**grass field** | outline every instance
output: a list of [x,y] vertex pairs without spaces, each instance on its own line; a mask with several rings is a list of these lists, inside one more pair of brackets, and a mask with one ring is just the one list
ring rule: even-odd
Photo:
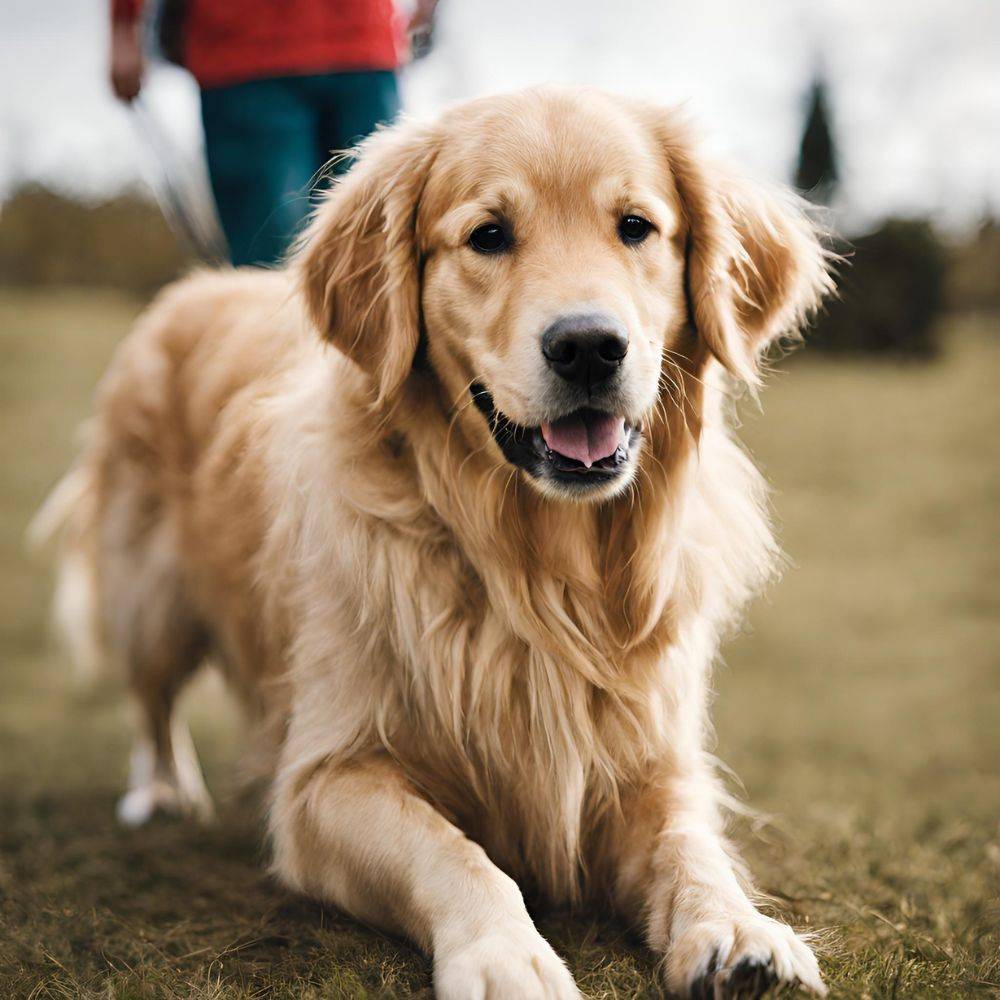
[[[1000,991],[1000,691],[999,678],[1000,338],[995,320],[958,318],[949,322],[944,359],[924,368],[797,358],[772,380],[762,414],[746,417],[745,435],[776,486],[776,503],[793,569],[753,611],[748,632],[731,645],[718,675],[718,752],[742,779],[761,819],[736,830],[760,882],[794,923],[828,931],[823,966],[835,998],[965,997]],[[170,821],[136,833],[116,829],[111,812],[123,780],[128,742],[126,709],[114,688],[81,691],[45,634],[50,571],[23,553],[22,536],[28,517],[71,456],[74,424],[86,413],[91,389],[110,351],[138,309],[132,300],[92,292],[0,293],[0,939],[0,997],[430,997],[429,965],[411,949],[280,890],[265,873],[266,854],[252,796],[236,793],[238,730],[232,708],[211,679],[194,689],[186,703],[222,814],[210,830]],[[590,997],[658,997],[654,961],[617,926],[554,915],[539,921]]]

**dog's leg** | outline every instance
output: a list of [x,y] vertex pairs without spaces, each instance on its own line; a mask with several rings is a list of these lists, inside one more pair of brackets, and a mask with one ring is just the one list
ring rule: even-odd
[[125,661],[129,685],[136,709],[136,738],[131,756],[127,791],[118,802],[117,819],[125,825],[135,827],[145,824],[157,813],[188,815],[205,822],[212,818],[213,809],[187,725],[174,712],[177,695],[204,659],[207,644],[204,633],[187,611],[180,586],[165,571],[156,576],[149,572],[133,589],[137,596],[119,597],[114,646]]
[[138,711],[136,738],[131,755],[127,790],[118,802],[117,817],[123,825],[134,827],[142,826],[158,813],[193,816],[204,823],[212,819],[213,808],[188,727],[173,711],[177,689],[191,671],[190,667],[183,673],[165,677],[133,676],[132,684]]
[[776,983],[797,983],[822,996],[826,993],[814,955],[807,944],[786,925],[762,914],[755,906],[742,883],[738,867],[722,835],[717,803],[718,787],[710,766],[700,763],[687,772],[665,777],[647,788],[628,805],[617,857],[617,901],[626,913],[644,925],[650,947],[664,955],[667,985],[674,994],[693,1000],[759,996]]
[[148,707],[140,704],[139,731],[130,756],[128,787],[117,804],[117,817],[123,825],[134,827],[142,826],[158,813],[193,816],[204,823],[213,818],[213,805],[205,783],[188,727],[178,716],[171,717],[170,708],[158,709],[153,716]]
[[272,822],[278,872],[290,885],[333,903],[364,922],[407,936],[433,957],[436,995],[443,1000],[567,1000],[580,996],[565,966],[533,925],[516,884],[490,861],[481,847],[470,840],[412,788],[395,763],[379,756],[346,764],[323,763],[304,773],[283,773],[278,779]]

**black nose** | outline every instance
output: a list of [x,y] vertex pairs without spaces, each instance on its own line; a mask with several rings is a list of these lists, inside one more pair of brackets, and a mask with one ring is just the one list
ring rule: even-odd
[[591,390],[612,377],[620,367],[628,350],[628,337],[621,323],[609,316],[601,314],[578,314],[563,317],[553,323],[542,335],[542,351],[550,368],[561,377],[572,383]]

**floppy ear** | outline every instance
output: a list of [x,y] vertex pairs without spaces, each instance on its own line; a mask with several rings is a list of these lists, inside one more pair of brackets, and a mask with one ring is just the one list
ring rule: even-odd
[[329,192],[303,236],[293,264],[312,319],[320,333],[372,377],[380,404],[394,395],[411,369],[420,336],[420,249],[416,232],[419,202],[437,147],[430,128],[408,122],[376,132],[358,147],[356,163]]
[[820,233],[805,211],[805,203],[789,192],[748,181],[702,162],[683,124],[662,125],[664,145],[681,202],[686,226],[686,278],[693,325],[714,355],[732,374],[753,386],[759,382],[758,361],[763,350],[778,337],[798,335],[808,315],[833,288],[828,257],[820,241]]

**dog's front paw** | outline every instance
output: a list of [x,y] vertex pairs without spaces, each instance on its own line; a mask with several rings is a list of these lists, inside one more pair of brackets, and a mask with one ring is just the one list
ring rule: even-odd
[[678,996],[695,1000],[749,1000],[760,996],[776,984],[797,984],[820,996],[826,994],[816,959],[808,945],[787,926],[759,913],[749,917],[698,922],[683,929],[668,950],[666,964],[668,987]]
[[434,973],[437,1000],[579,1000],[580,994],[568,970],[548,943],[531,925],[493,931],[436,957]]

